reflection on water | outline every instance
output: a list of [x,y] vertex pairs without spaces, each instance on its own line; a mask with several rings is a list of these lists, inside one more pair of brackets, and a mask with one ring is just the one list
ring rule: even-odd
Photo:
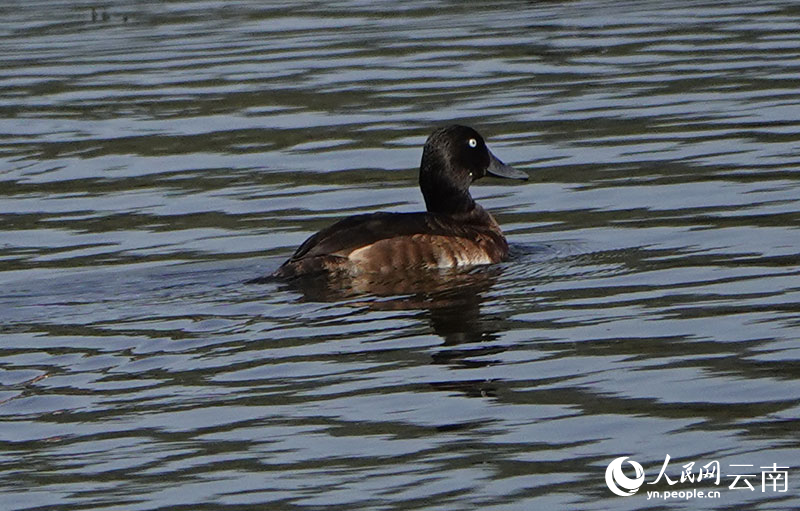
[[[493,268],[480,268],[470,271],[439,271],[421,272],[390,276],[363,275],[343,282],[344,277],[331,281],[317,277],[293,279],[287,287],[300,292],[304,301],[339,301],[352,294],[359,295],[367,293],[380,299],[366,297],[361,301],[350,302],[350,307],[361,307],[371,311],[421,311],[415,318],[422,324],[428,323],[434,334],[442,339],[446,346],[490,341],[496,337],[496,333],[487,327],[480,309],[484,294],[496,283],[500,270]],[[443,362],[450,360],[449,355],[443,359],[439,357],[438,361]]]
[[[794,2],[777,0],[748,5],[707,2],[499,2],[470,6],[449,2],[273,4],[241,2],[139,2],[129,5],[29,1],[1,6],[0,245],[0,509],[477,509],[797,509],[795,421],[800,410],[798,224],[800,11]],[[424,209],[415,179],[422,145],[433,127],[457,122],[476,126],[505,160],[532,175],[525,186],[486,180],[471,191],[495,215],[511,242],[512,261],[496,266],[369,281],[247,283],[271,272],[308,235],[350,214]],[[617,497],[605,485],[606,466],[623,455],[642,464],[647,484],[655,480],[667,454],[670,480],[643,486],[634,497]],[[679,482],[683,465],[720,461],[721,484]],[[720,499],[648,501],[647,491],[719,489]],[[789,466],[788,492],[760,491],[761,466]],[[736,464],[753,464],[755,491],[729,489]]]
[[[338,301],[348,297],[368,294],[383,297],[389,297],[394,301],[398,299],[407,305],[397,305],[403,308],[416,308],[412,305],[417,301],[421,303],[430,302],[447,304],[447,295],[453,292],[460,293],[467,288],[475,292],[489,289],[499,271],[498,267],[477,267],[473,269],[411,270],[399,271],[392,274],[364,273],[352,275],[343,273],[328,276],[316,273],[299,276],[285,281],[285,288],[299,291],[306,301]],[[251,280],[249,284],[259,284],[282,280],[277,278],[267,277]],[[411,295],[415,298],[405,300],[402,295]]]

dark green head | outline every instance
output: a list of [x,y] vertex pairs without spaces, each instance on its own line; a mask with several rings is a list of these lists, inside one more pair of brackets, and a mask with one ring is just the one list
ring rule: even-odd
[[435,130],[426,141],[423,151],[419,181],[428,212],[456,213],[465,211],[475,205],[468,190],[472,182],[487,175],[498,177],[527,180],[527,174],[503,163],[488,149],[482,136],[469,126],[453,125]]

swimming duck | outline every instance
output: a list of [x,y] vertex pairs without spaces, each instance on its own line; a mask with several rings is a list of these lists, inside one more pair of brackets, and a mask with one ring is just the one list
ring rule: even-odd
[[506,164],[493,155],[478,132],[468,126],[452,125],[435,130],[425,142],[418,180],[428,211],[416,213],[394,213],[382,212],[352,216],[339,221],[308,238],[272,276],[288,278],[320,272],[352,274],[371,273],[389,274],[400,270],[444,268],[497,263],[508,258],[508,244],[498,224],[490,214],[474,201],[469,192],[470,183],[487,175],[526,180],[528,175]]

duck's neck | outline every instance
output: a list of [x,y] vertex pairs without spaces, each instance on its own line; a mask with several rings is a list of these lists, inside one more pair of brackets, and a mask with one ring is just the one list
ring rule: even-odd
[[440,186],[432,189],[427,189],[423,188],[423,194],[428,212],[444,214],[454,216],[464,215],[474,211],[477,206],[468,191],[449,189]]
[[444,172],[438,172],[430,167],[434,164],[424,154],[419,179],[420,186],[426,205],[427,212],[451,215],[459,215],[468,214],[477,207],[468,190],[468,183],[461,186],[443,176],[454,175],[454,173]]
[[501,230],[495,219],[472,198],[468,190],[458,189],[447,183],[442,182],[432,183],[430,179],[426,179],[421,176],[420,183],[428,212],[449,216],[461,224],[479,225],[501,233]]

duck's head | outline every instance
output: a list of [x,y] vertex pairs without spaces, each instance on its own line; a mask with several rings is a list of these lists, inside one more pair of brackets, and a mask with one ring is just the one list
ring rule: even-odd
[[419,182],[429,212],[437,212],[451,214],[468,211],[475,206],[468,189],[472,182],[487,175],[498,177],[527,180],[527,174],[503,163],[487,147],[482,136],[469,126],[452,125],[436,130],[430,135],[425,144],[421,161]]

